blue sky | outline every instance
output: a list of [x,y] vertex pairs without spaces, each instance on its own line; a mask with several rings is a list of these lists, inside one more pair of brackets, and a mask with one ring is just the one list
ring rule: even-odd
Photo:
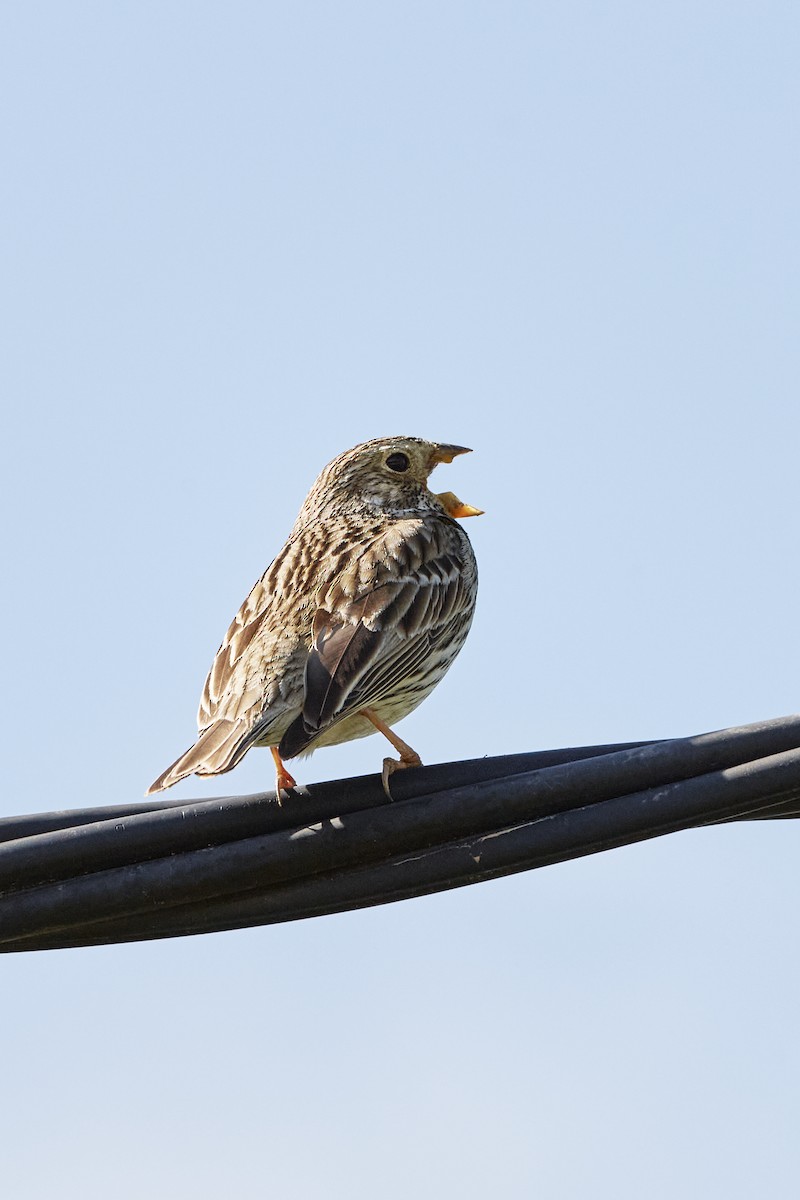
[[[469,525],[482,575],[471,639],[443,685],[399,730],[428,762],[579,743],[678,736],[794,712],[797,707],[798,54],[799,10],[791,4],[491,3],[42,3],[6,6],[0,18],[3,396],[6,676],[3,716],[6,813],[132,801],[193,738],[196,704],[209,662],[235,609],[283,541],[313,477],[334,454],[372,436],[400,432],[473,446],[475,453],[437,471],[434,482],[487,512]],[[480,1195],[631,1198],[793,1196],[797,1193],[799,829],[780,823],[695,832],[415,902],[280,927],[171,942],[3,958],[5,1180],[15,1200],[61,1197],[374,1197]],[[321,752],[297,768],[301,783],[376,770],[385,750],[371,739]],[[256,750],[224,781],[185,781],[176,798],[271,787],[271,758]]]

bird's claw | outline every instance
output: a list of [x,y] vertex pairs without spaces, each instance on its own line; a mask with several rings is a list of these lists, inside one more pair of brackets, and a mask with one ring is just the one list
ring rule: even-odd
[[414,754],[413,758],[405,758],[395,759],[386,757],[383,761],[382,771],[381,775],[383,790],[389,801],[393,803],[393,799],[389,785],[389,778],[396,771],[410,767],[415,767],[422,766],[422,762],[418,755]]
[[278,806],[282,806],[282,792],[287,792],[296,786],[296,782],[292,775],[288,772],[276,747],[270,747],[276,770],[276,797]]
[[282,806],[282,793],[286,792],[288,795],[288,791],[296,786],[296,780],[285,770],[282,772],[278,772],[276,779],[276,795],[278,806]]

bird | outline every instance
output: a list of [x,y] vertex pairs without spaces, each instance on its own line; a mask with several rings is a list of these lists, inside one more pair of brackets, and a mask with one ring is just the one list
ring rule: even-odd
[[474,552],[460,519],[483,514],[451,492],[433,493],[427,483],[432,469],[470,451],[467,447],[404,436],[371,439],[337,456],[318,474],[284,545],[244,601],[228,629],[206,679],[199,706],[197,741],[155,780],[145,795],[162,791],[190,775],[215,776],[232,770],[252,746],[269,747],[275,764],[277,802],[297,784],[283,761],[380,731],[400,756],[383,760],[382,784],[390,800],[389,775],[401,768],[422,765],[420,757],[391,727],[415,709],[441,680],[465,642],[475,611],[478,577]]

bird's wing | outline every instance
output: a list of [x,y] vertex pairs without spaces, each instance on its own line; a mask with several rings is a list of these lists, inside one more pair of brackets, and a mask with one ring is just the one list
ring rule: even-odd
[[[220,719],[236,719],[258,699],[256,681],[248,667],[247,649],[264,628],[270,597],[265,575],[257,582],[232,621],[215,657],[204,685],[198,712],[198,726],[201,732]],[[253,696],[248,694],[253,687]]]
[[295,755],[326,726],[397,691],[402,682],[413,676],[451,622],[471,609],[474,597],[464,550],[465,536],[454,522],[439,517],[435,520],[400,522],[375,541],[321,594],[312,625],[312,645],[306,661],[304,707],[301,715],[285,734],[279,751],[287,757]]
[[310,575],[313,579],[324,552],[326,529],[321,525],[289,540],[252,590],[234,618],[217,653],[205,683],[198,712],[198,726],[201,732],[220,720],[245,720],[246,725],[263,724],[264,716],[273,704],[279,708],[283,699],[282,685],[290,683],[290,664],[299,656],[301,665],[305,652],[314,601],[313,589],[306,584]]

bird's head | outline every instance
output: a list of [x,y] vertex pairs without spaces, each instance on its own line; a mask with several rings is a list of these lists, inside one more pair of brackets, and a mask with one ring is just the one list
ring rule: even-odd
[[301,514],[306,520],[348,511],[380,512],[392,517],[416,515],[426,511],[444,512],[448,516],[460,518],[477,515],[483,511],[463,503],[451,492],[435,494],[428,487],[428,477],[438,464],[451,462],[456,456],[470,452],[466,447],[409,437],[397,436],[373,439],[341,454],[324,468],[309,493]]

